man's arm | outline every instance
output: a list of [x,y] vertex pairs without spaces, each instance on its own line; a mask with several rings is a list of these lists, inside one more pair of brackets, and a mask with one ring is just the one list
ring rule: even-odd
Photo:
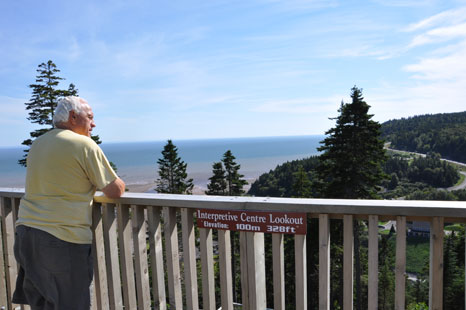
[[110,198],[118,198],[122,196],[125,191],[125,184],[123,180],[119,178],[116,178],[116,179],[103,188],[102,191],[105,195],[106,196]]

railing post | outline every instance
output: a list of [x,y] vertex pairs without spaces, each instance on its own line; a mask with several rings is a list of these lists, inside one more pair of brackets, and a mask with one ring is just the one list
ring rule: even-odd
[[353,215],[344,215],[343,223],[344,227],[343,238],[344,247],[343,258],[343,273],[344,281],[343,306],[344,310],[353,310],[353,301],[354,267],[354,243],[353,220]]
[[166,292],[165,287],[163,254],[162,241],[161,207],[149,206],[147,212],[148,216],[149,232],[150,256],[150,261],[152,269],[152,282],[153,286],[152,290],[156,309],[162,310],[166,310],[167,307],[166,302]]
[[272,241],[273,263],[273,272],[274,294],[274,310],[285,310],[285,287],[284,254],[284,234],[272,234]]
[[369,276],[368,285],[368,310],[378,310],[378,215],[369,215],[369,231],[368,262],[368,278]]
[[4,258],[6,253],[6,249],[4,249],[4,244],[3,240],[6,240],[7,238],[6,232],[4,228],[5,226],[3,202],[4,197],[0,197],[0,240],[2,241],[0,244],[0,308],[8,309],[9,297],[8,299],[7,288],[8,286],[7,281],[7,277],[8,267]]
[[442,217],[433,217],[430,226],[430,260],[429,293],[429,310],[441,310],[443,306],[443,258],[444,218]]
[[12,199],[4,197],[0,197],[0,202],[2,226],[3,244],[3,251],[5,259],[4,264],[5,262],[6,290],[6,297],[7,309],[11,309],[13,306],[11,300],[15,286],[15,282],[17,274],[17,263],[14,256],[14,252],[13,247],[14,247],[15,225],[15,217]]
[[178,233],[176,217],[176,208],[170,207],[163,207],[165,224],[164,228],[166,249],[166,251],[168,279],[169,301],[171,308],[176,309],[182,309],[182,301],[181,278],[179,262],[178,239]]
[[94,287],[96,295],[97,309],[109,309],[108,291],[107,284],[106,264],[105,259],[104,238],[103,233],[101,208],[100,204],[93,204],[92,211],[93,223],[92,227],[93,235],[93,241],[92,245],[93,249],[94,275]]
[[186,301],[186,305],[188,309],[199,310],[198,299],[197,270],[195,248],[195,238],[193,209],[181,208],[182,224],[182,229],[184,266]]
[[306,235],[294,235],[295,243],[295,264],[296,286],[296,305],[297,309],[307,309],[307,261],[306,239]]
[[242,304],[244,310],[250,310],[249,293],[248,272],[248,268],[247,245],[247,239],[246,232],[240,230],[240,266],[241,274]]
[[406,266],[406,216],[398,216],[396,223],[396,250],[395,285],[395,310],[405,310],[405,298],[406,280],[405,276]]
[[149,281],[149,275],[147,253],[147,240],[146,242],[147,231],[144,214],[144,206],[135,205],[131,207],[133,218],[132,217],[133,231],[134,253],[136,286],[138,303],[138,309],[150,309],[151,305],[151,301]]
[[202,280],[203,310],[215,310],[215,288],[214,279],[213,256],[213,250],[212,229],[206,228],[200,228],[200,245],[201,253],[202,275]]
[[117,223],[115,213],[115,205],[106,203],[102,205],[102,217],[104,233],[107,274],[110,309],[123,309],[123,300],[121,288],[120,272],[120,268],[118,254],[117,231]]
[[137,309],[136,293],[134,277],[133,257],[132,256],[133,251],[132,246],[132,229],[129,216],[129,210],[130,206],[125,204],[118,204],[117,207],[118,237],[122,275],[123,289],[123,300],[125,309]]
[[218,233],[219,258],[220,272],[220,278],[221,300],[222,310],[233,310],[233,299],[232,282],[231,259],[231,247],[230,230],[219,230]]
[[319,310],[326,310],[330,309],[330,229],[329,218],[328,214],[320,214],[319,217]]
[[265,267],[264,235],[265,233],[247,232],[245,233],[246,245],[247,266],[243,266],[244,261],[242,259],[242,274],[247,267],[248,297],[249,310],[257,310],[266,308]]

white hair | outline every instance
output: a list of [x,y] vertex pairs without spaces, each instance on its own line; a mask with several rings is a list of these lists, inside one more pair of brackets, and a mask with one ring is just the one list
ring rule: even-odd
[[87,101],[79,97],[75,96],[67,96],[59,99],[57,106],[54,112],[53,121],[55,126],[59,124],[68,122],[69,118],[69,111],[73,111],[79,114],[83,111],[82,106],[83,104],[87,104]]

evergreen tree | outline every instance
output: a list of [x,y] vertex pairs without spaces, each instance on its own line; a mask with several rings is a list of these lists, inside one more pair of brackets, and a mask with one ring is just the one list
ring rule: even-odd
[[293,174],[294,183],[293,184],[294,197],[306,198],[311,197],[312,192],[311,188],[312,184],[307,173],[301,165],[298,167],[298,171]]
[[[22,144],[29,147],[33,143],[34,139],[53,129],[53,116],[59,97],[74,95],[77,96],[78,91],[73,84],[70,84],[68,90],[61,90],[57,88],[60,81],[65,79],[56,75],[60,71],[50,59],[47,63],[42,63],[38,66],[36,79],[36,83],[28,86],[32,89],[32,96],[29,102],[25,103],[26,107],[26,110],[29,110],[29,115],[28,119],[32,122],[47,127],[38,129],[30,133],[31,138],[23,141]],[[29,149],[26,148],[24,157],[18,161],[19,165],[26,166],[26,159]]]
[[191,194],[194,185],[193,183],[193,179],[187,179],[188,176],[186,171],[187,165],[178,155],[178,149],[169,139],[162,152],[163,158],[157,160],[159,166],[158,175],[159,173],[158,183],[156,187],[157,192],[161,193],[184,194]]
[[[373,115],[368,114],[370,106],[364,101],[361,90],[354,86],[351,90],[352,103],[342,103],[338,111],[340,116],[334,118],[337,125],[326,132],[327,137],[320,143],[324,144],[317,149],[322,152],[317,169],[319,180],[316,185],[319,189],[320,196],[326,198],[335,198],[358,199],[378,198],[379,186],[385,177],[382,169],[382,165],[386,158],[383,142],[380,138],[380,124],[371,119]],[[360,268],[359,241],[360,235],[358,222],[354,224],[356,284],[356,308],[361,310],[363,305]],[[332,282],[342,286],[335,290],[341,297],[343,287],[339,281],[342,274],[336,276]],[[336,254],[342,241],[334,239],[331,251]],[[337,232],[343,229],[336,224],[332,230]]]
[[209,178],[210,182],[207,186],[208,190],[205,193],[208,195],[226,195],[227,185],[225,173],[225,171],[223,168],[222,162],[215,162],[213,165],[213,176]]
[[389,235],[381,235],[379,250],[379,262],[381,263],[379,267],[379,290],[378,309],[383,310],[394,309],[394,291],[395,279],[393,269],[394,271],[394,257],[395,251],[393,246],[393,242],[389,242],[392,237],[394,230],[393,225]]
[[228,196],[235,196],[240,195],[244,193],[243,186],[248,184],[246,180],[242,179],[245,176],[239,173],[240,165],[235,162],[235,158],[230,150],[227,150],[224,154],[222,160],[225,168],[226,174],[226,179],[228,192]]
[[[207,195],[218,195],[237,196],[244,193],[243,187],[248,182],[241,178],[245,176],[239,173],[240,165],[235,162],[235,158],[230,150],[226,150],[221,161],[213,164],[213,176],[209,180]],[[233,280],[232,284],[233,296],[233,300],[236,301],[240,299],[241,295],[240,281],[240,275],[236,271],[239,266],[236,265],[239,260],[239,234],[233,231],[231,233],[231,244],[232,266],[232,276]]]
[[383,142],[380,138],[380,131],[381,125],[371,119],[373,115],[368,114],[369,106],[363,99],[361,90],[354,86],[351,91],[352,103],[342,103],[339,111],[340,115],[336,118],[336,126],[326,132],[327,137],[320,143],[324,144],[317,149],[323,153],[320,157],[320,164],[317,170],[320,178],[324,182],[320,183],[322,197],[329,198],[365,199],[378,197],[377,193],[381,182],[385,177],[381,167],[386,158]]
[[456,309],[461,310],[465,309],[465,305],[464,284],[465,278],[464,265],[459,263],[460,257],[464,257],[464,239],[457,235],[454,230],[446,236],[444,246],[444,258],[443,279],[444,283],[443,298],[443,309]]

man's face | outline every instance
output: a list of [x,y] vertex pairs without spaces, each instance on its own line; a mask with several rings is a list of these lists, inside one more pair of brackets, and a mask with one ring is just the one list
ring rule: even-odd
[[79,113],[72,112],[73,131],[79,134],[90,137],[92,129],[96,126],[93,118],[94,116],[91,107],[86,103],[82,103],[82,112],[78,114]]

